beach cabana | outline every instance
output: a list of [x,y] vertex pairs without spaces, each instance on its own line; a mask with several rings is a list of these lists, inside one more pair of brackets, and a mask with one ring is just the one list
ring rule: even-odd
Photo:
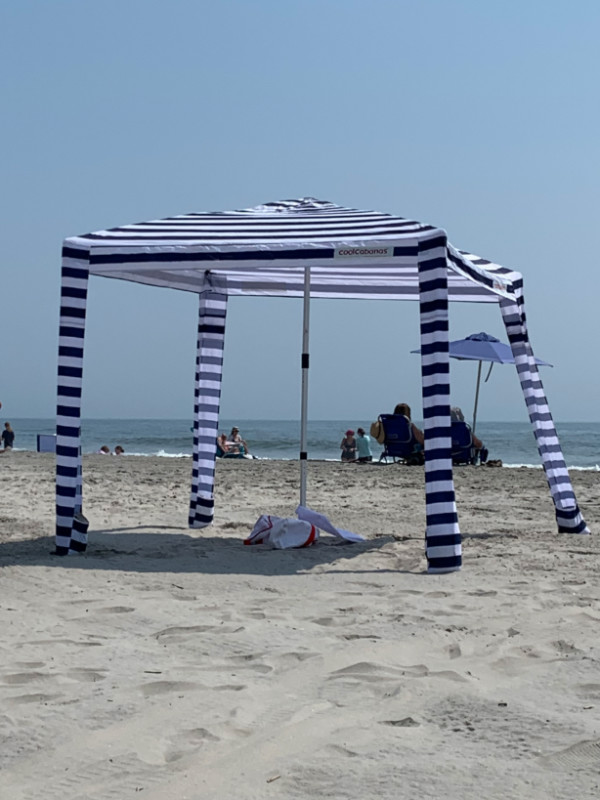
[[309,298],[348,298],[412,300],[419,301],[423,411],[425,442],[426,550],[429,572],[450,572],[461,568],[461,541],[455,499],[451,456],[448,321],[448,301],[495,303],[500,307],[555,509],[559,532],[589,533],[576,501],[528,337],[521,275],[452,246],[441,228],[384,213],[345,208],[309,197],[227,212],[194,213],[66,238],[63,246],[58,368],[56,506],[56,552],[61,556],[86,550],[88,525],[82,510],[80,423],[86,308],[89,276],[94,275],[198,293],[199,309],[195,386],[193,457],[189,527],[201,528],[213,522],[215,462],[227,303],[229,295],[304,297],[302,412],[300,454],[302,503],[306,486],[306,443]]

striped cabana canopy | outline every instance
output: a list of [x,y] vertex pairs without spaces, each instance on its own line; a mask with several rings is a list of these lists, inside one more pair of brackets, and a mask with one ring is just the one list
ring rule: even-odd
[[[429,241],[431,248],[445,232],[433,226],[384,213],[346,208],[312,198],[267,204],[244,210],[190,214],[134,224],[67,239],[64,246],[78,258],[82,250],[87,254],[90,274],[201,293],[215,284],[227,295],[303,296],[305,267],[311,267],[311,296],[321,298],[417,299],[419,295],[417,251]],[[510,293],[521,278],[520,274],[448,245],[448,292],[451,300],[486,302],[498,302],[498,297]]]
[[90,274],[198,293],[199,305],[192,482],[189,523],[194,529],[212,523],[214,510],[214,478],[227,298],[232,295],[304,297],[303,386],[300,459],[301,467],[301,505],[305,494],[309,298],[416,299],[420,304],[423,413],[425,433],[426,549],[429,572],[451,572],[461,567],[461,543],[452,476],[448,339],[448,301],[497,303],[500,307],[555,507],[560,532],[589,533],[575,498],[529,342],[520,274],[450,245],[444,229],[385,213],[346,208],[311,197],[225,212],[193,213],[105,230],[65,239],[63,250],[57,410],[57,553],[62,555],[86,550],[88,522],[83,514],[80,435],[81,396],[86,303]]

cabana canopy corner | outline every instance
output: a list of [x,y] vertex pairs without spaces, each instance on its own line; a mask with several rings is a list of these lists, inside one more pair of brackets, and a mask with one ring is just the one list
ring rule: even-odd
[[425,440],[426,550],[429,572],[449,572],[461,569],[462,555],[451,462],[448,335],[448,301],[499,303],[553,501],[560,532],[589,533],[578,507],[530,345],[525,318],[522,275],[452,246],[441,228],[383,213],[346,208],[308,197],[227,212],[195,213],[115,228],[66,239],[63,246],[58,368],[56,504],[56,551],[60,556],[84,551],[87,545],[87,522],[83,514],[80,433],[81,400],[87,290],[90,274],[194,292],[199,295],[190,527],[200,528],[212,523],[214,510],[214,480],[227,300],[230,295],[304,297],[302,438],[301,445],[301,484],[305,486],[308,359],[308,305],[310,297],[417,300],[420,306],[422,394]]

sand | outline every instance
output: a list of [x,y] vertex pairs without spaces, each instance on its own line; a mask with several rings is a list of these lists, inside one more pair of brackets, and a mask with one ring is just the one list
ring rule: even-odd
[[328,515],[334,523],[367,536],[365,544],[335,545],[330,538],[307,550],[275,551],[241,545],[260,513],[294,516],[300,475],[296,463],[235,461],[218,463],[216,524],[202,531],[188,531],[187,514],[191,461],[180,459],[88,456],[84,460],[84,510],[90,520],[90,544],[86,556],[53,558],[53,456],[14,452],[0,459],[0,558],[2,639],[0,645],[0,797],[15,800],[196,799],[411,798],[596,798],[600,791],[600,697],[599,472],[572,472],[573,484],[593,536],[558,535],[542,470],[463,468],[456,471],[457,498],[464,541],[464,570],[440,577],[425,574],[423,472],[419,467],[309,463],[308,505]]

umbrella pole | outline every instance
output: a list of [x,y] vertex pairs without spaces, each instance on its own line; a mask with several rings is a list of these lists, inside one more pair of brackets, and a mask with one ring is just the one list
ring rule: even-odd
[[302,370],[301,397],[301,419],[300,442],[300,505],[306,505],[307,461],[307,425],[308,391],[309,349],[310,292],[310,268],[306,266],[304,276],[303,332],[302,349],[302,358],[301,362]]
[[474,434],[476,429],[476,425],[478,402],[480,384],[482,365],[482,361],[478,361],[478,368],[476,388],[474,408],[473,414],[472,433]]

